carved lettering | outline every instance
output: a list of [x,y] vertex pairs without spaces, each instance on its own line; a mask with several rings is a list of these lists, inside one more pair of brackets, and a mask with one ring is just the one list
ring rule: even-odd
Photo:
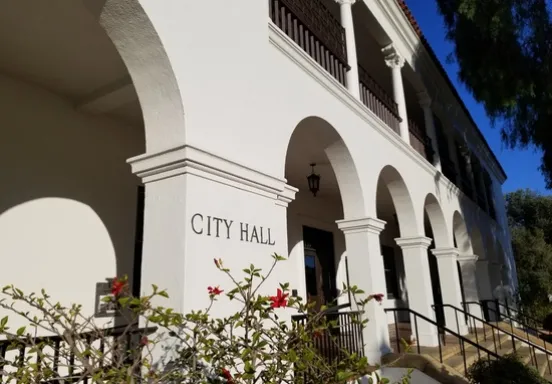
[[275,242],[272,237],[271,228],[260,226],[244,222],[240,222],[239,228],[233,226],[234,220],[213,216],[204,215],[200,213],[196,213],[191,216],[190,222],[192,231],[197,235],[212,236],[218,238],[224,238],[230,240],[239,236],[240,241],[244,242],[261,244],[265,245],[274,246]]
[[201,220],[201,224],[203,221],[203,215],[197,213],[193,215],[191,219],[192,230],[197,234],[202,234],[203,232],[203,228],[197,230],[196,227],[195,219],[198,218]]

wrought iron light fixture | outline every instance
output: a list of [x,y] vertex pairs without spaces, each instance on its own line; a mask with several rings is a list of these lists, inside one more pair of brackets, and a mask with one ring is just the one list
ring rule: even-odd
[[316,163],[311,163],[310,165],[312,168],[311,174],[307,177],[309,189],[313,194],[315,198],[318,191],[319,191],[320,185],[320,175],[316,174],[315,173],[314,168],[316,165]]

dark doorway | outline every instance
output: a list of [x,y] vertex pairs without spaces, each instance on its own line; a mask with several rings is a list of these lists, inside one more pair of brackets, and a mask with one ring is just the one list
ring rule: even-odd
[[136,223],[135,230],[135,237],[134,260],[132,282],[132,295],[135,297],[140,297],[141,283],[142,252],[143,242],[144,211],[145,203],[145,190],[144,186],[138,186],[137,193]]
[[[428,248],[428,254],[430,273],[432,285],[432,289],[434,301],[436,320],[438,324],[443,326],[445,325],[445,321],[443,303],[441,290],[440,283],[440,279],[438,270],[437,259],[431,252]],[[434,249],[433,245],[429,248]]]
[[334,304],[337,297],[335,255],[333,237],[332,233],[314,228],[303,226],[303,236],[305,261],[305,275],[307,291],[307,301],[315,303],[315,309],[319,310],[322,305],[330,305]]

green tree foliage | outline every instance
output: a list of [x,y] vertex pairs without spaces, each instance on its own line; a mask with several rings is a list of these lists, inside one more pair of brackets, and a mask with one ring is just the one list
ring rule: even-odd
[[519,190],[506,195],[507,211],[512,238],[512,244],[515,257],[518,277],[520,299],[526,310],[535,317],[542,318],[547,314],[552,311],[552,307],[549,302],[548,295],[552,293],[552,197],[540,195],[530,190]]
[[501,123],[503,140],[509,147],[520,147],[534,146],[543,151],[541,168],[548,186],[552,188],[552,136],[549,132],[552,125],[552,50],[551,0],[436,0],[440,12],[444,19],[447,37],[454,45],[453,56],[459,66],[459,78],[473,94],[476,100],[483,104],[494,125]]

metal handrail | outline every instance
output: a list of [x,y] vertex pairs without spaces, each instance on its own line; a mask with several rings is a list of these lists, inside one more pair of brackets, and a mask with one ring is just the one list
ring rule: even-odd
[[[495,336],[494,331],[496,330],[498,335],[505,334],[511,338],[513,350],[516,352],[516,340],[529,346],[531,359],[537,369],[538,369],[538,361],[536,357],[536,351],[539,351],[547,356],[547,364],[549,373],[552,374],[552,368],[549,360],[552,358],[552,353],[546,349],[513,333],[508,331],[482,319],[464,310],[449,304],[444,304],[439,307],[454,309],[457,320],[457,327],[458,325],[458,311],[467,318],[472,320],[473,324],[473,329],[476,335],[476,342],[478,342],[478,335],[476,325],[476,321],[480,322],[483,326],[483,336],[486,341],[486,335],[484,327],[487,326],[492,328],[493,340]],[[496,349],[496,340],[495,342],[495,351]]]
[[[466,302],[462,304],[471,305],[479,305],[483,311],[492,311],[496,315],[496,319],[499,320],[505,318],[511,322],[516,322],[520,324],[523,328],[531,330],[535,335],[539,337],[546,334],[539,329],[531,325],[523,320],[526,319],[538,324],[542,322],[530,316],[526,315],[522,312],[509,307],[508,305],[505,305],[497,300],[481,300],[481,302]],[[495,304],[498,310],[490,307],[487,303],[491,303]],[[506,308],[506,314],[500,312],[500,307]],[[510,312],[514,312],[514,316],[511,315]]]
[[[465,345],[466,343],[477,349],[479,359],[481,357],[481,353],[486,353],[489,360],[492,357],[496,359],[500,359],[502,358],[497,352],[493,352],[466,337],[463,336],[456,332],[417,312],[409,308],[388,308],[384,310],[387,313],[392,312],[394,316],[394,320],[396,336],[397,349],[400,353],[400,346],[398,326],[397,312],[407,312],[414,317],[415,336],[417,341],[417,350],[418,354],[421,354],[421,350],[419,340],[418,319],[424,320],[438,329],[437,336],[439,352],[439,359],[440,363],[444,362],[442,350],[442,345],[446,345],[444,336],[447,334],[457,337],[462,355],[465,373],[467,373],[467,363],[465,350],[466,346]],[[443,331],[443,338],[441,341],[440,331]],[[457,317],[457,326],[459,325]]]
[[[507,303],[505,304],[501,303],[497,298],[492,300],[481,300],[480,303],[484,308],[489,303],[494,303],[497,307],[502,307],[506,309],[508,316],[513,317],[510,313],[514,311],[514,315],[518,317],[518,318],[515,320],[519,322],[519,316],[523,317],[525,319],[529,320],[535,324],[542,324],[542,320],[534,318],[534,317],[527,315],[521,311],[515,309],[511,307]],[[497,313],[502,317],[502,313]],[[533,327],[535,329],[540,332],[537,328]],[[526,324],[528,322],[523,322]],[[474,303],[476,302],[471,302]]]

